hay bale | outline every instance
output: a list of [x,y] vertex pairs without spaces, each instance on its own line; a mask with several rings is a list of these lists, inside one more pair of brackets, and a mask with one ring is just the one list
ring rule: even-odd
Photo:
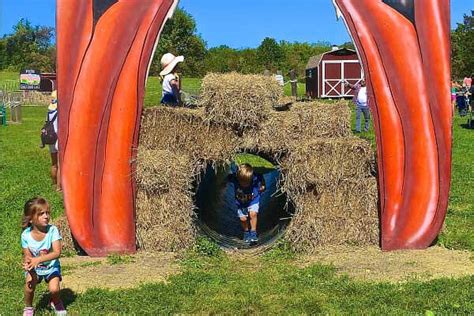
[[375,245],[379,242],[378,229],[378,211],[377,206],[378,194],[376,178],[368,178],[361,181],[348,180],[342,181],[338,187],[332,190],[320,193],[312,192],[295,197],[296,213],[290,224],[286,233],[285,238],[297,252],[313,253],[316,247],[323,245],[365,245],[370,244]]
[[172,152],[168,150],[157,150],[153,149],[139,148],[137,156],[136,181],[139,188],[149,193],[159,194],[171,191],[169,190],[186,192],[190,190],[194,174],[193,165],[188,155],[184,155]]
[[140,146],[147,149],[168,150],[172,152],[189,155],[193,160],[212,161],[220,161],[227,162],[230,160],[233,153],[238,151],[240,140],[233,132],[220,126],[216,126],[204,121],[203,114],[203,109],[170,108],[160,106],[155,108],[145,110],[143,116],[141,127],[140,140]]
[[281,190],[291,195],[302,194],[309,190],[316,189],[318,192],[327,189],[331,189],[339,186],[340,182],[346,180],[360,180],[371,176],[374,162],[374,154],[371,148],[370,143],[365,140],[355,137],[349,137],[345,138],[339,138],[327,139],[321,138],[308,141],[303,143],[293,148],[291,154],[281,164],[284,182]]
[[196,235],[196,229],[193,223],[195,216],[193,202],[189,194],[178,191],[172,191],[159,195],[152,196],[140,190],[137,195],[137,199],[136,230],[138,247],[146,251],[178,251],[184,249],[193,245]]
[[242,130],[248,128],[258,127],[268,116],[283,94],[283,90],[274,78],[260,75],[244,75],[233,72],[225,74],[209,74],[203,79],[200,100],[200,105],[205,108],[205,114],[207,119],[213,122],[230,126],[238,130]]
[[62,238],[62,250],[66,252],[76,253],[76,250],[74,242],[67,218],[65,215],[61,215],[53,221],[53,223],[58,229]]
[[244,147],[269,153],[280,154],[287,152],[301,143],[315,138],[332,137],[347,137],[351,135],[350,121],[351,117],[350,109],[345,102],[334,104],[330,104],[317,102],[303,103],[300,102],[293,105],[289,111],[280,112],[274,111],[271,112],[267,121],[263,122],[261,129],[248,131],[244,135],[243,141]]

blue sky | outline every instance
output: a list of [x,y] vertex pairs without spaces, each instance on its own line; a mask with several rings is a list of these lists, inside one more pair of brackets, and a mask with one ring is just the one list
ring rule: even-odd
[[[301,0],[297,1],[285,0],[181,0],[179,5],[194,17],[197,23],[198,31],[210,47],[222,45],[227,45],[234,48],[257,47],[266,36],[281,40],[307,42],[325,41],[334,44],[340,44],[349,40],[349,36],[342,22],[336,20],[334,9],[330,0]],[[20,18],[26,18],[34,25],[41,25],[54,26],[55,20],[55,0],[0,0],[0,36],[12,32],[12,28]],[[452,27],[462,21],[462,16],[474,9],[474,0],[451,0]]]

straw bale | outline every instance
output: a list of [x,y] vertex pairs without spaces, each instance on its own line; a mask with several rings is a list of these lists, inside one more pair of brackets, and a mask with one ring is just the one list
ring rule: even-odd
[[137,158],[136,178],[138,187],[146,192],[158,194],[167,192],[171,190],[175,190],[187,191],[191,189],[193,174],[193,165],[188,155],[173,153],[168,150],[157,150],[153,149],[139,148]]
[[137,212],[136,219],[137,241],[138,247],[146,251],[176,251],[184,249],[193,245],[196,235],[196,229],[193,222],[195,217],[193,209],[193,202],[190,195],[179,191],[172,191],[159,195],[150,195],[142,191],[138,191],[137,198]]
[[296,251],[308,253],[313,252],[316,247],[323,245],[338,245],[342,244],[355,245],[377,244],[379,239],[378,232],[378,215],[377,204],[378,198],[377,183],[375,178],[368,178],[360,181],[348,180],[342,181],[338,187],[333,190],[324,191],[320,194],[312,192],[295,197],[296,212],[287,230],[285,237]]
[[258,127],[268,116],[283,94],[283,90],[274,78],[261,75],[244,75],[233,72],[225,74],[209,74],[203,79],[200,100],[200,105],[204,107],[206,118],[215,123],[228,125],[238,130],[242,130],[247,128]]
[[140,138],[140,146],[149,149],[167,150],[182,154],[188,154],[193,160],[218,161],[228,162],[233,153],[239,150],[239,138],[231,131],[221,126],[216,126],[204,121],[202,109],[169,108],[161,106],[154,108],[145,110],[142,120]]
[[337,187],[341,181],[351,179],[357,180],[370,177],[374,162],[374,155],[369,142],[365,140],[355,137],[348,137],[346,138],[338,138],[328,139],[320,138],[308,141],[293,148],[288,158],[283,161],[281,165],[284,178],[283,191],[292,194],[304,193],[309,189],[315,189],[321,191],[324,189]]
[[61,215],[53,221],[53,223],[58,229],[62,238],[62,250],[65,251],[76,252],[76,248],[75,247],[74,242],[68,221],[66,216],[65,215]]
[[350,122],[350,108],[344,103],[330,104],[317,102],[303,103],[299,102],[294,104],[289,111],[280,112],[274,111],[270,112],[269,119],[262,123],[261,129],[247,132],[244,136],[243,142],[246,148],[254,148],[258,151],[264,151],[270,153],[286,153],[293,147],[298,146],[301,142],[313,139],[319,137],[347,137],[351,135]]

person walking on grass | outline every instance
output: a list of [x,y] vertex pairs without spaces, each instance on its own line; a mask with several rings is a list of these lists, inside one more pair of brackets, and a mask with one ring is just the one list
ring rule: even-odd
[[257,231],[257,219],[259,211],[260,194],[265,191],[265,182],[263,176],[255,172],[250,164],[245,163],[239,166],[237,172],[229,175],[228,180],[233,184],[235,193],[235,199],[237,207],[237,214],[240,220],[243,230],[243,238],[244,242],[249,243],[258,242]]
[[23,267],[25,271],[26,280],[24,289],[25,301],[24,316],[29,316],[34,315],[34,309],[32,305],[36,287],[43,279],[48,284],[48,288],[51,295],[51,300],[50,304],[57,315],[67,315],[66,310],[60,298],[60,282],[62,279],[59,259],[61,252],[61,237],[56,226],[49,224],[51,216],[49,203],[43,198],[39,197],[35,197],[25,203],[22,224],[23,231],[21,235],[21,243],[23,251]]
[[365,121],[364,132],[368,132],[369,128],[370,116],[370,110],[368,104],[368,99],[366,83],[363,78],[359,84],[353,85],[346,81],[344,86],[348,86],[351,90],[354,90],[354,94],[353,101],[356,106],[356,132],[359,133],[361,132],[361,114],[365,115],[364,116]]
[[51,159],[51,164],[50,173],[53,185],[56,191],[61,191],[60,174],[58,155],[58,107],[57,92],[56,90],[51,93],[51,102],[48,107],[46,122],[51,125],[53,129],[52,134],[50,137],[46,143],[43,143],[41,147],[45,147],[47,144],[50,153]]
[[162,95],[161,104],[173,106],[177,106],[181,104],[181,85],[180,80],[178,74],[178,63],[183,62],[185,57],[181,56],[175,56],[171,53],[167,53],[162,56],[161,60],[162,70],[160,73],[160,77],[162,82]]

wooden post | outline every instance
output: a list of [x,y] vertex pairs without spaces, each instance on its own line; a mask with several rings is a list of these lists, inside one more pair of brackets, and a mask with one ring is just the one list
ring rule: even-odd
[[290,69],[290,74],[291,92],[293,97],[297,97],[297,81],[296,74],[294,69],[292,69],[291,71]]

